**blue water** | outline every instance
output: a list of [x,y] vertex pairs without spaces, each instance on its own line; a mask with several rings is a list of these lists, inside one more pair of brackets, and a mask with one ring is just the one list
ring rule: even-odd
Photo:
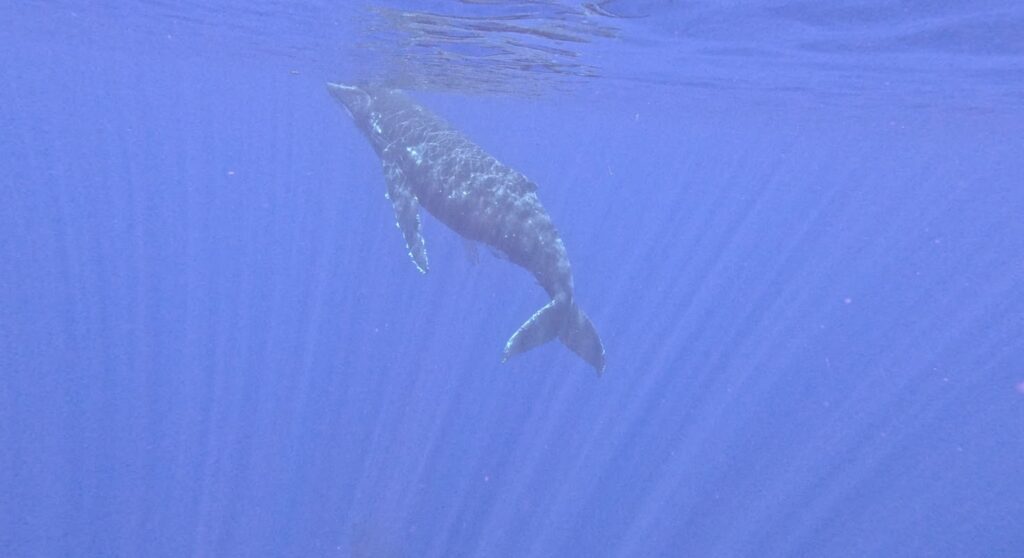
[[[0,414],[0,556],[509,556],[980,556],[1024,557],[1024,6],[1010,2],[869,2],[388,2],[382,7],[311,2],[11,2],[0,7]],[[384,192],[380,163],[323,83],[360,79],[384,80],[403,87],[497,157],[534,180],[573,260],[578,303],[590,314],[607,348],[608,368],[602,377],[556,342],[500,364],[503,343],[546,299],[527,273],[487,254],[472,266],[457,236],[427,216],[424,225],[432,271],[423,277],[409,261]]]

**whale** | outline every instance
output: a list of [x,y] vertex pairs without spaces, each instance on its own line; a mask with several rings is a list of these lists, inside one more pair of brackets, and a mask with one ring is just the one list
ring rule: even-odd
[[343,107],[370,144],[382,164],[387,196],[390,201],[410,259],[422,274],[430,270],[426,246],[421,230],[421,208],[468,242],[488,245],[495,253],[531,273],[550,299],[515,331],[504,346],[502,362],[558,338],[560,342],[601,374],[605,367],[605,350],[594,325],[576,303],[572,270],[563,241],[538,196],[537,185],[515,169],[507,167],[444,120],[417,103],[403,91],[381,85],[328,83],[327,90]]

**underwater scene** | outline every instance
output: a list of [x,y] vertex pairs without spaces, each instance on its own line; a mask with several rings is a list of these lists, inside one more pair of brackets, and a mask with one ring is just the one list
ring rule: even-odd
[[1024,552],[1024,7],[1019,1],[950,2],[758,0],[746,2],[608,0],[180,1],[27,0],[0,5],[0,418],[0,557],[1021,557]]

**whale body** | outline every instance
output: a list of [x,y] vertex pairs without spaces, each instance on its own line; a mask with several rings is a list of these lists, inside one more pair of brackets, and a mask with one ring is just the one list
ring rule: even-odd
[[410,257],[420,272],[427,273],[429,266],[425,244],[421,232],[419,211],[421,207],[465,239],[486,244],[533,275],[551,299],[518,329],[504,346],[503,361],[556,338],[601,373],[606,365],[604,348],[594,326],[575,301],[572,272],[564,245],[550,217],[540,203],[536,185],[520,173],[500,162],[437,116],[413,101],[401,91],[384,87],[348,85],[329,83],[328,90],[345,108],[381,160],[387,187],[387,197],[391,202]]

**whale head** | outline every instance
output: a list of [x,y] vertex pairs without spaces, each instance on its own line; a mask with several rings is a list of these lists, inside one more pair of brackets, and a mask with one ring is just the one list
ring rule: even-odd
[[371,95],[364,89],[359,87],[335,83],[328,83],[327,86],[329,92],[345,107],[349,114],[353,119],[358,121],[362,118],[365,118],[369,111],[373,101]]

